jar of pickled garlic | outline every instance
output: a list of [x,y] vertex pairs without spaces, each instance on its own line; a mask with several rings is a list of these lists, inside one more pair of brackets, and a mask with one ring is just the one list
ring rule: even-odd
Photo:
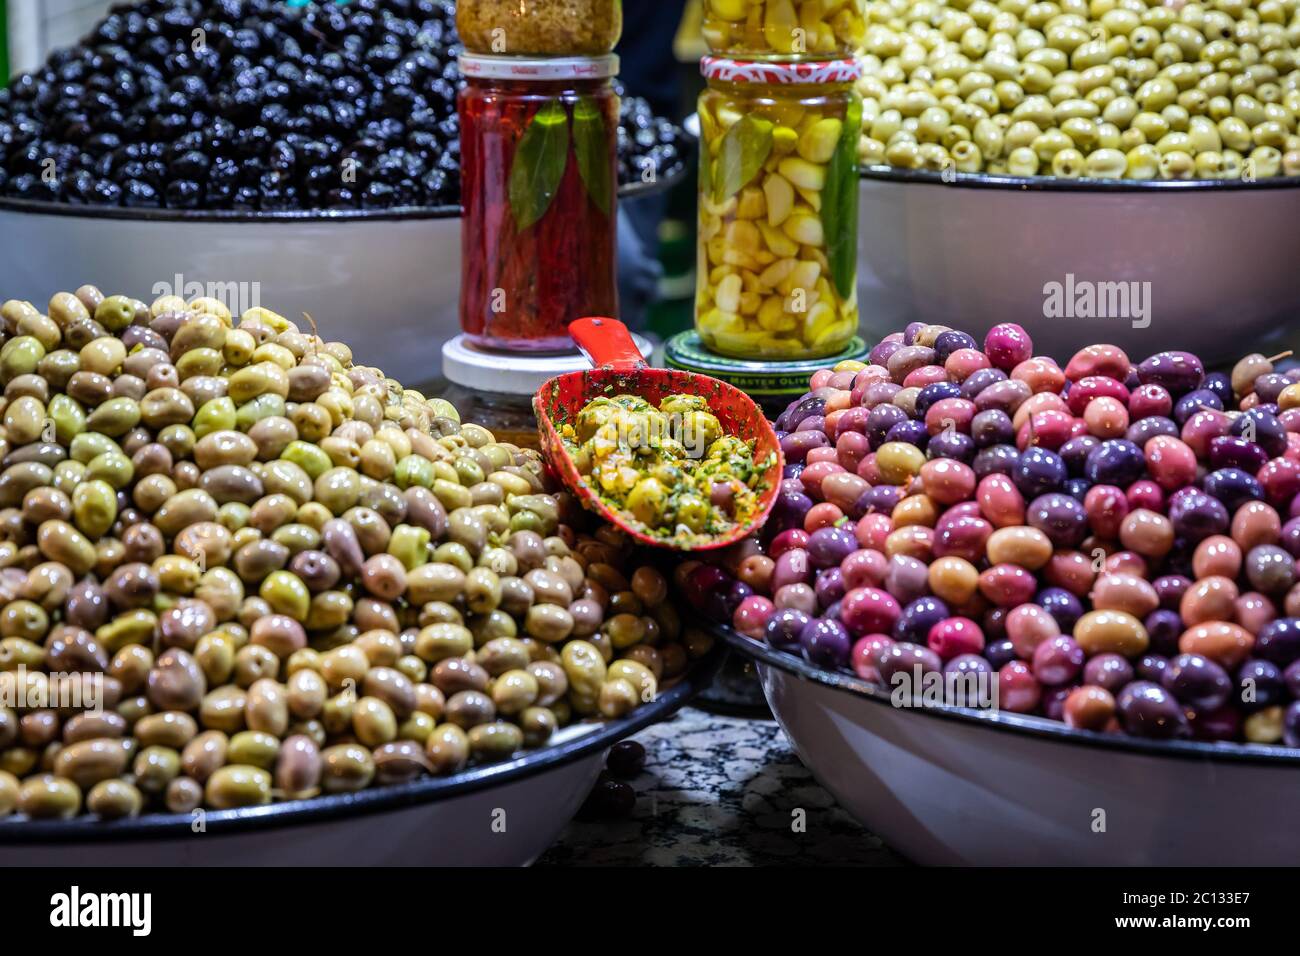
[[465,55],[459,59],[466,82],[459,95],[462,192],[462,251],[460,311],[462,329],[475,346],[520,351],[572,350],[567,323],[585,315],[618,315],[616,241],[618,98],[611,84],[618,67],[618,57],[534,59]]
[[865,0],[703,0],[703,35],[714,54],[736,58],[815,59],[851,58],[862,45],[865,37]]
[[456,13],[457,31],[468,53],[505,56],[600,56],[612,52],[622,34],[622,0],[459,0]]
[[709,84],[699,100],[700,148],[696,329],[704,345],[716,353],[741,359],[790,360],[825,357],[839,352],[857,334],[858,318],[856,280],[858,208],[857,148],[863,104],[853,85],[859,72],[855,61],[766,63],[705,58],[701,68]]

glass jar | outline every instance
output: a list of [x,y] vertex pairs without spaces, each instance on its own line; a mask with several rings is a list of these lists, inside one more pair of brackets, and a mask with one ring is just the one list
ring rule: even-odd
[[617,57],[535,60],[464,55],[460,64],[467,81],[459,96],[462,185],[462,262],[460,308],[462,329],[478,346],[523,351],[572,350],[567,324],[584,315],[617,315],[616,248],[617,167],[616,158],[619,100],[610,82],[619,65]]
[[468,53],[482,55],[537,56],[600,56],[612,52],[622,33],[622,0],[458,0],[456,16],[458,33]]
[[865,37],[864,0],[703,0],[703,35],[713,53],[730,57],[776,59],[821,59],[852,58],[862,45]]
[[699,100],[700,150],[696,330],[707,349],[734,358],[784,361],[826,357],[842,350],[857,332],[858,143],[863,103],[853,87],[859,71],[854,61],[788,64],[760,63],[705,58],[701,68],[709,84]]
[[451,382],[438,394],[457,408],[463,422],[472,422],[488,429],[497,441],[511,443],[523,448],[540,449],[540,435],[530,393],[522,395],[471,388]]

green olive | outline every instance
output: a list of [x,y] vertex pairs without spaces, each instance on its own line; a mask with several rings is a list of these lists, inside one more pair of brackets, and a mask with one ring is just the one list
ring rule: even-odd
[[230,738],[227,749],[227,760],[234,764],[245,764],[266,769],[272,768],[280,749],[280,741],[275,735],[261,731],[247,730],[233,734]]
[[267,804],[271,799],[272,775],[260,767],[235,764],[219,768],[208,778],[204,790],[205,802],[215,809],[226,809]]
[[371,753],[363,747],[356,744],[342,744],[326,749],[322,754],[322,789],[327,793],[352,792],[366,788],[375,776],[375,764]]
[[477,759],[487,762],[498,762],[507,759],[523,745],[523,734],[518,726],[504,721],[496,721],[475,726],[468,731],[468,740],[471,754]]
[[438,726],[426,740],[426,752],[433,774],[445,775],[457,772],[465,766],[468,761],[470,750],[469,739],[465,731],[456,724],[449,723]]
[[69,779],[50,774],[43,774],[25,779],[19,788],[16,809],[34,819],[67,819],[75,816],[80,809],[82,800],[81,790]]
[[137,816],[143,807],[144,799],[139,789],[130,782],[120,779],[108,779],[96,783],[90,790],[86,798],[86,809],[104,820],[112,820]]

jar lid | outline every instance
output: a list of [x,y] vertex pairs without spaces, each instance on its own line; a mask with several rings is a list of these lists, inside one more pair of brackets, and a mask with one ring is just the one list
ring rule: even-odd
[[[443,343],[443,377],[457,385],[482,391],[508,395],[531,396],[549,379],[567,372],[588,370],[592,365],[580,351],[538,354],[482,348],[468,341],[463,333]],[[642,355],[648,357],[654,346],[640,335],[633,335],[635,342]]]
[[776,85],[793,84],[833,84],[854,82],[861,77],[861,67],[856,59],[800,62],[778,62],[743,60],[712,56],[707,56],[701,59],[701,72],[705,79],[736,83],[756,83]]
[[864,360],[870,351],[860,337],[855,337],[837,354],[815,359],[801,359],[790,361],[752,361],[720,356],[708,350],[693,329],[674,336],[666,342],[664,353],[665,367],[706,374],[729,383],[745,392],[760,403],[778,403],[782,406],[807,392],[809,379],[814,372],[846,360]]
[[595,57],[536,58],[479,55],[465,53],[458,58],[462,75],[469,77],[526,80],[607,79],[617,75],[620,62],[618,56],[613,54]]

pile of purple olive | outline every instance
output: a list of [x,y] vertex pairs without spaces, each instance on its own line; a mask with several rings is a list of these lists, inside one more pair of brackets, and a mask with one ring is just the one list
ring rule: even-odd
[[676,575],[684,594],[713,619],[828,670],[849,671],[886,689],[937,672],[948,693],[982,679],[993,691],[989,706],[1061,720],[1078,729],[1160,738],[1300,745],[1300,367],[1253,353],[1227,373],[1210,372],[1189,352],[1162,352],[1136,363],[1112,344],[1084,347],[1062,368],[1050,358],[1035,356],[1028,333],[1014,323],[995,326],[983,341],[942,326],[914,324],[878,343],[866,363],[849,361],[814,373],[807,395],[791,404],[774,424],[787,462],[779,500],[760,538],[744,541],[718,564],[688,563]]

